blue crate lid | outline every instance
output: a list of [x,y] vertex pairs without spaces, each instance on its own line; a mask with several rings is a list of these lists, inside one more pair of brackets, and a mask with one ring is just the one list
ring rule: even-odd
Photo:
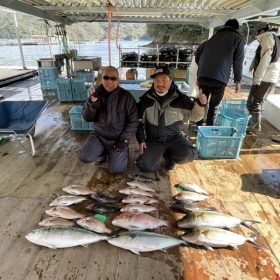
[[83,106],[74,106],[74,108],[73,106],[69,112],[71,114],[81,114],[83,110]]

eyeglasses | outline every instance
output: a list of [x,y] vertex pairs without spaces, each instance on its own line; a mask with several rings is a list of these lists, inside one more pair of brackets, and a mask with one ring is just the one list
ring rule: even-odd
[[116,81],[118,80],[118,77],[117,77],[103,76],[104,81],[105,80],[109,80]]

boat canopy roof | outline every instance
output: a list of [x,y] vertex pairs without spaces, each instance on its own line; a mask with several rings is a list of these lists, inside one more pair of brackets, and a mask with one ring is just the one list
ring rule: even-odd
[[192,0],[181,1],[175,0],[75,0],[12,0],[1,0],[0,5],[6,8],[36,16],[48,20],[64,24],[71,24],[77,22],[104,22],[108,21],[109,10],[111,9],[112,15],[112,21],[131,22],[175,24],[198,24],[206,28],[213,28],[224,24],[229,19],[235,18],[241,21],[261,15],[275,15],[280,8],[280,0],[267,0],[265,1],[259,0]]

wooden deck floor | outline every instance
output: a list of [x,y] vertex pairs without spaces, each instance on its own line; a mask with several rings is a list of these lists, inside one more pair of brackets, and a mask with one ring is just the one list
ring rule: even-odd
[[[43,96],[50,101],[48,108],[37,122],[35,140],[37,156],[32,158],[22,151],[22,148],[12,141],[0,146],[0,234],[1,238],[0,251],[0,279],[10,280],[61,279],[104,279],[137,280],[157,279],[216,280],[279,279],[280,267],[280,153],[279,144],[270,141],[270,135],[279,133],[268,122],[263,121],[263,131],[256,136],[247,136],[239,158],[232,160],[206,160],[200,159],[188,164],[178,165],[175,170],[167,173],[148,174],[157,177],[161,180],[152,184],[159,192],[160,206],[159,217],[171,220],[181,218],[181,214],[174,213],[169,207],[172,195],[177,192],[173,185],[181,180],[201,185],[215,197],[207,203],[221,211],[242,218],[262,221],[257,227],[262,235],[258,240],[267,246],[269,250],[259,251],[251,244],[246,243],[237,250],[227,249],[218,249],[214,251],[208,251],[199,247],[182,246],[169,249],[165,252],[159,251],[135,255],[128,251],[113,246],[103,241],[89,246],[53,250],[35,245],[27,241],[24,236],[39,224],[50,201],[62,193],[62,187],[71,184],[82,184],[105,193],[120,197],[118,190],[123,188],[127,181],[126,176],[116,178],[107,173],[106,165],[83,164],[78,161],[76,152],[86,138],[88,133],[71,132],[68,112],[73,104],[58,102],[51,93]],[[38,99],[42,98],[38,81],[34,79],[0,89],[0,93],[8,100]],[[138,152],[136,143],[131,145],[130,172],[136,170],[134,162]],[[178,230],[162,228],[159,232],[176,236]],[[241,227],[234,230],[249,235],[249,231]],[[113,216],[109,216],[108,227],[117,230],[110,223]],[[29,148],[29,143],[27,139],[24,144]]]

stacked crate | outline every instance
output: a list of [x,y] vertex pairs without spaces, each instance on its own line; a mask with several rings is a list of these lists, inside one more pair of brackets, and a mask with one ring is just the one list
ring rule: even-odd
[[87,122],[83,119],[82,110],[83,112],[83,107],[81,106],[73,106],[69,113],[70,117],[71,127],[72,130],[93,130],[93,126],[92,122]]
[[206,158],[238,158],[242,144],[245,136],[248,123],[250,116],[247,110],[246,105],[246,100],[237,99],[235,100],[225,100],[222,104],[219,110],[218,115],[215,122],[215,126],[202,126],[198,127],[198,132],[196,145],[201,157]]
[[41,67],[39,68],[38,69],[39,77],[42,91],[53,91],[57,89],[57,81],[59,72],[57,67]]

